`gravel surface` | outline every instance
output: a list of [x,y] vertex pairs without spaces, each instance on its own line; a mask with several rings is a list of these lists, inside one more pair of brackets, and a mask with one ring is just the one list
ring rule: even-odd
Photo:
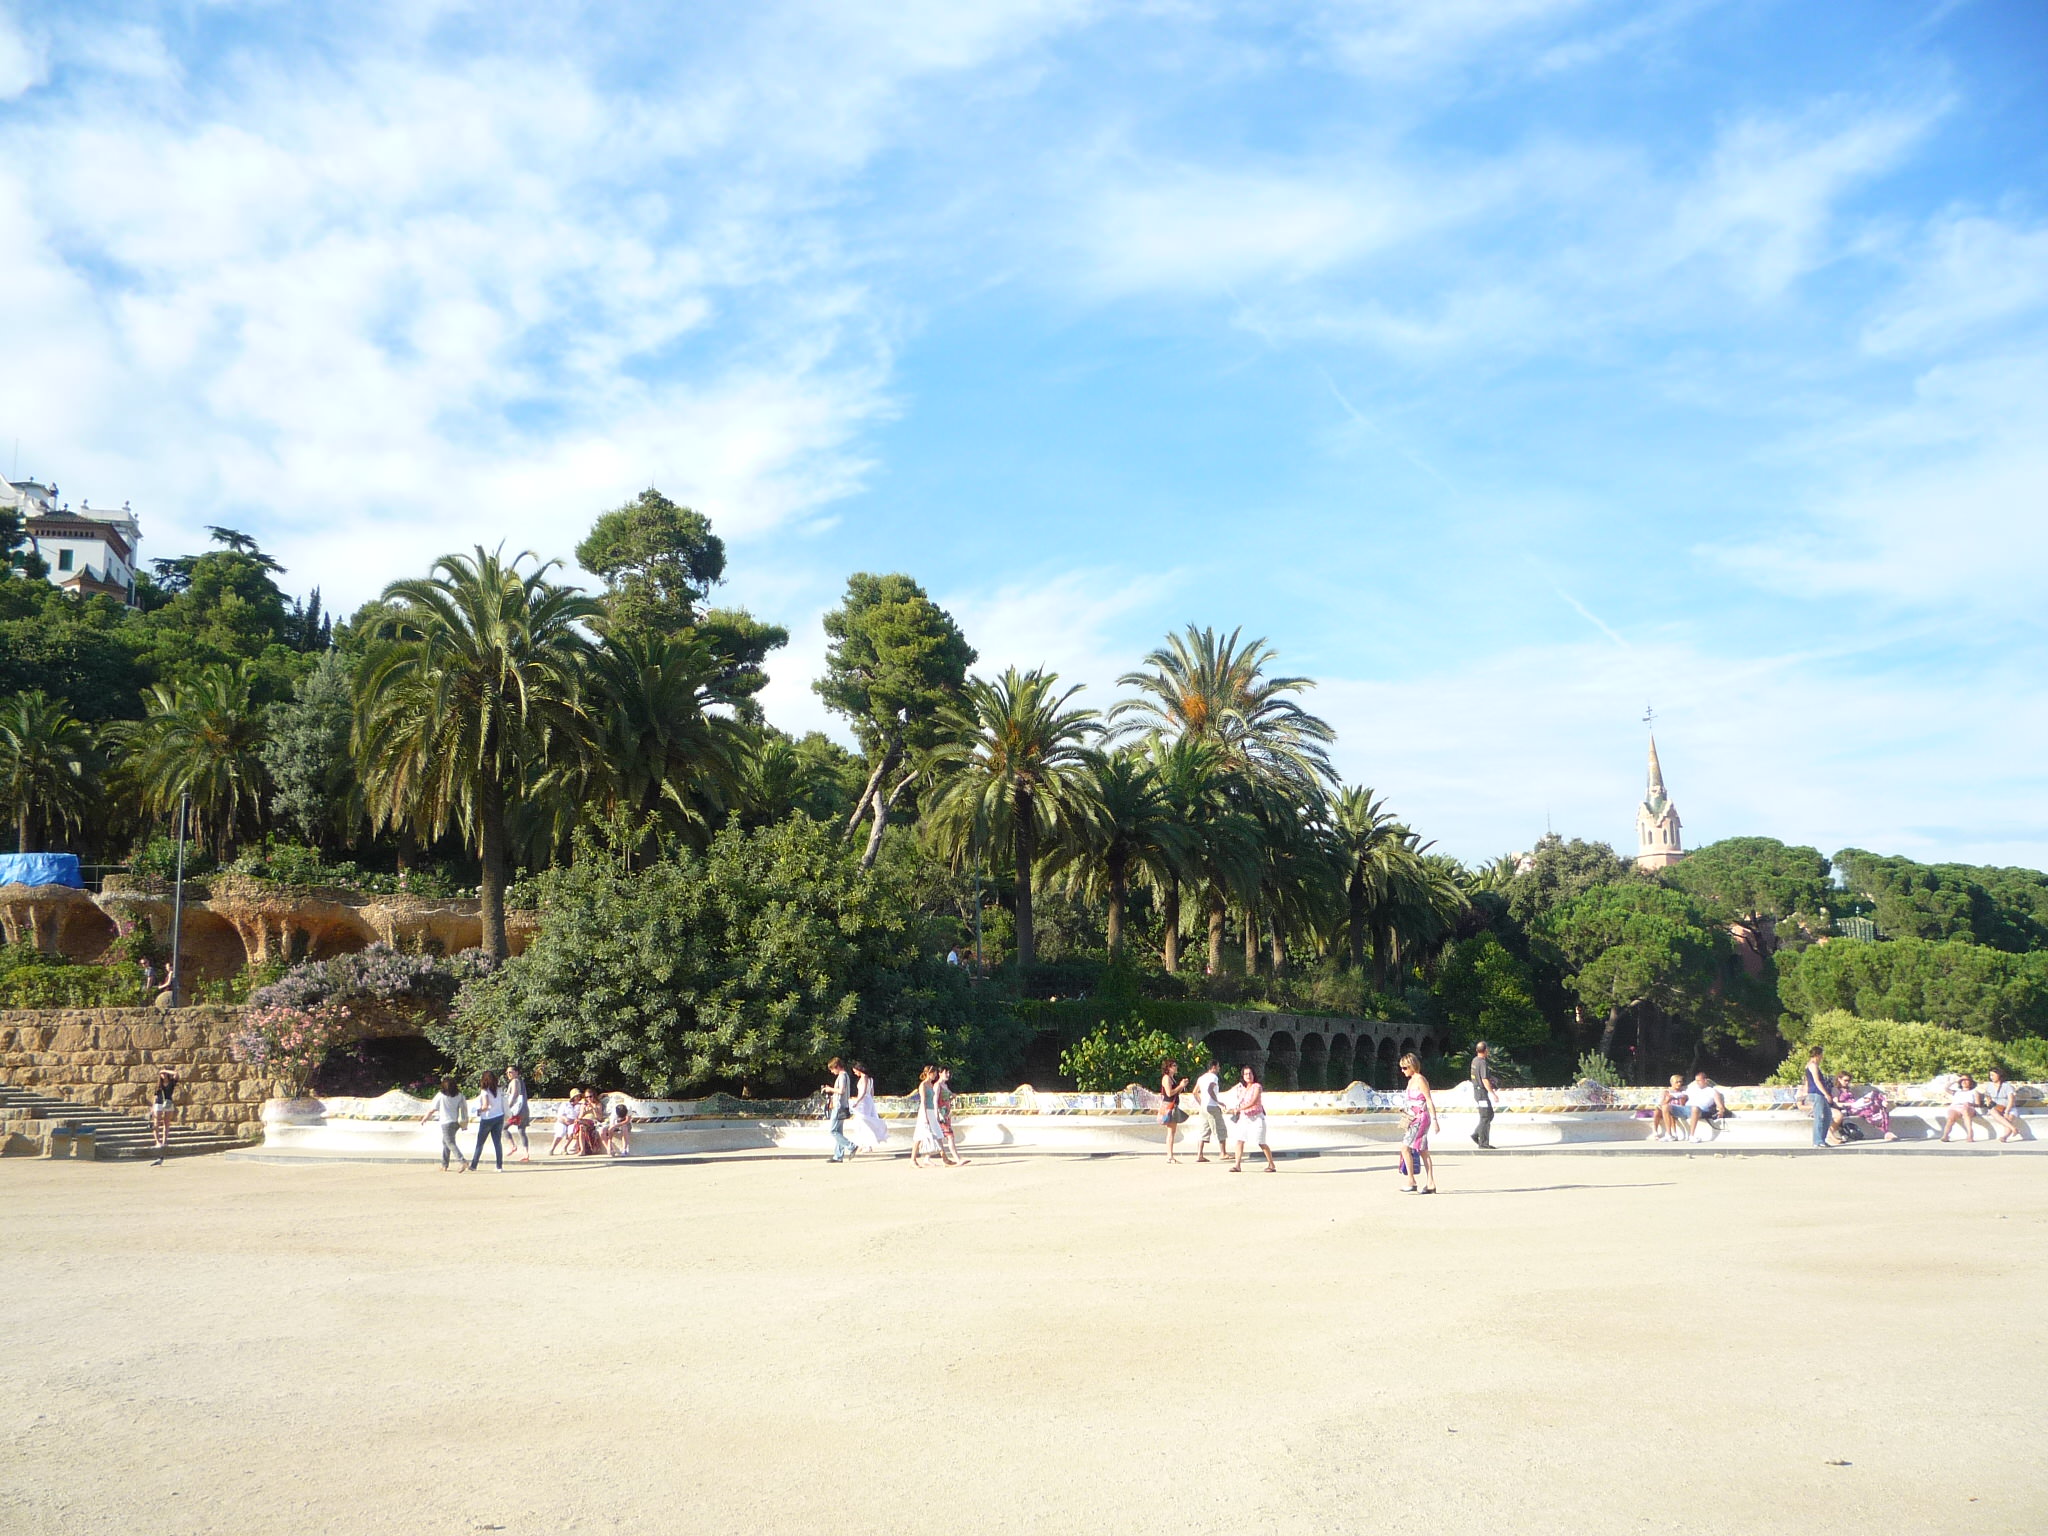
[[0,1532],[934,1532],[1572,1532],[2039,1531],[2048,1525],[2048,1446],[2031,1377],[2047,1332],[2048,1161],[1957,1149],[1953,1154],[1584,1158],[1518,1153],[1445,1157],[1438,1197],[1403,1196],[1383,1154],[1284,1162],[1277,1177],[1140,1158],[980,1157],[968,1168],[915,1171],[892,1157],[840,1167],[785,1155],[479,1171],[192,1160],[166,1166],[0,1162]]

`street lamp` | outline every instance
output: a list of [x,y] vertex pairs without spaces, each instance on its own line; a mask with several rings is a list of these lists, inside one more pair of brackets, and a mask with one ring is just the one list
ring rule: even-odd
[[189,792],[181,792],[177,824],[177,845],[175,869],[173,926],[167,988],[172,1008],[179,1006],[182,981],[182,961],[181,942],[185,848],[189,808]]

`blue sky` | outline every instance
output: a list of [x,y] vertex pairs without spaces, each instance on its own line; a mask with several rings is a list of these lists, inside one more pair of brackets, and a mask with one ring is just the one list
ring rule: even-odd
[[1107,705],[1114,680],[1168,629],[1194,620],[1268,636],[1343,734],[1338,761],[1461,857],[1525,847],[1545,828],[1629,842],[1648,702],[1690,842],[1748,833],[1933,856],[2048,865],[2044,612],[2048,515],[2048,16],[2038,4],[1337,0],[1272,6],[1005,0],[959,5],[28,6],[0,0],[0,448],[77,499],[135,504],[152,555],[195,546],[205,523],[237,523],[343,604],[476,540],[566,555],[593,515],[651,483],[707,512],[732,546],[727,597],[793,629],[768,699],[785,727],[830,725],[807,688],[824,648],[818,620],[852,569],[907,569],[956,612],[987,665],[1049,663]]

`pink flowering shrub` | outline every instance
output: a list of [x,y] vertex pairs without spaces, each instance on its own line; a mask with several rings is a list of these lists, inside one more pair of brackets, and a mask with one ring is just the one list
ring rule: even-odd
[[310,1005],[252,1007],[244,1016],[243,1027],[230,1038],[230,1052],[236,1061],[269,1067],[291,1096],[303,1095],[314,1073],[331,1049],[346,1038],[352,1016],[347,1006],[329,1001]]

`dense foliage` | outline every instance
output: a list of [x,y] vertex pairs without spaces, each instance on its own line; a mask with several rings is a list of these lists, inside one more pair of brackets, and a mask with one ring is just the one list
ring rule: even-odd
[[766,1091],[807,1090],[823,1058],[836,1052],[863,1058],[872,1069],[898,1078],[925,1062],[949,1062],[976,1082],[1013,1065],[1024,1041],[1022,1027],[995,988],[974,985],[966,968],[946,961],[952,930],[923,911],[912,872],[887,861],[865,870],[829,829],[799,816],[769,828],[722,830],[702,852],[680,847],[630,872],[612,857],[589,856],[546,877],[541,932],[525,952],[463,995],[455,1026],[438,1039],[457,1060],[478,1068],[523,1060],[542,1083],[607,1080],[653,1095],[679,1095],[719,1088]]
[[1967,1072],[1982,1080],[1995,1066],[2016,1079],[2048,1080],[2048,1043],[2040,1040],[2003,1041],[1930,1023],[1864,1018],[1836,1009],[1807,1022],[1795,1032],[1790,1052],[1769,1081],[1781,1084],[1799,1083],[1810,1045],[1822,1046],[1829,1071],[1846,1072],[1859,1083],[1920,1084],[1949,1072]]

